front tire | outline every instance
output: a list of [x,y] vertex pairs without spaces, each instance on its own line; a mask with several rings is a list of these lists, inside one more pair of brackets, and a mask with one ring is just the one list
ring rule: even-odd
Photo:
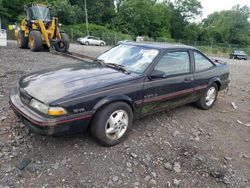
[[131,108],[127,103],[121,102],[116,102],[107,105],[97,112],[97,113],[94,117],[91,127],[91,131],[93,136],[97,139],[99,143],[105,146],[113,146],[118,144],[127,136],[132,125],[133,119],[133,113]]
[[43,48],[43,44],[42,35],[40,31],[32,30],[29,35],[29,41],[30,49],[33,51],[41,51]]
[[89,42],[87,41],[86,40],[85,45],[89,45]]
[[207,110],[211,108],[214,104],[217,98],[218,92],[218,87],[216,83],[213,83],[209,85],[206,90],[201,97],[196,103],[196,104],[199,108],[203,110]]
[[100,46],[104,46],[104,43],[102,42],[101,41]]

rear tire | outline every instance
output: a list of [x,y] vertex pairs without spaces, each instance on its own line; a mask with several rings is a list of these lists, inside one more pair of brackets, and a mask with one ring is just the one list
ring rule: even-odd
[[196,103],[197,107],[203,110],[207,110],[211,108],[214,104],[217,98],[218,92],[218,87],[216,83],[213,83],[209,85],[201,97]]
[[64,41],[65,47],[65,51],[63,52],[67,52],[69,49],[70,40],[68,35],[65,33],[60,33],[61,35],[62,40]]
[[40,31],[32,30],[29,35],[29,43],[31,51],[41,51],[43,48],[43,44],[42,35]]
[[24,31],[20,30],[18,32],[17,41],[20,49],[21,48],[27,49],[28,47],[28,37],[25,37]]
[[133,119],[133,113],[130,106],[127,104],[123,102],[117,102],[109,104],[98,111],[94,117],[94,118],[91,125],[91,131],[93,136],[97,139],[99,143],[105,146],[113,146],[120,143],[127,136],[132,125]]
[[104,43],[102,42],[101,41],[100,46],[104,46]]

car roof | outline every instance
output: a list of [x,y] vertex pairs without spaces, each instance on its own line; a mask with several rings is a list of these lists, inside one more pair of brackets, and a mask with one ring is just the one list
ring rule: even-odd
[[169,43],[151,42],[139,42],[127,41],[123,41],[119,43],[121,44],[125,44],[139,46],[152,48],[161,49],[190,49],[197,50],[196,48],[188,45],[180,44]]
[[234,50],[234,52],[244,52],[245,53],[243,50]]
[[96,38],[98,37],[92,36],[88,36],[90,35],[84,37],[92,37]]

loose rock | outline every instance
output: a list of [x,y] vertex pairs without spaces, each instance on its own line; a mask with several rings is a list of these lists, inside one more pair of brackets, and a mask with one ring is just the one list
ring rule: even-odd
[[168,170],[172,170],[172,165],[168,162],[164,164],[164,167]]
[[157,184],[156,180],[152,179],[150,181],[151,186],[152,185],[156,185]]
[[0,118],[0,121],[4,121],[6,118],[7,117],[3,116]]
[[175,136],[182,134],[178,131],[174,131],[173,136],[173,137],[177,137]]
[[133,158],[137,158],[137,154],[133,153],[131,153],[131,155]]
[[129,169],[132,165],[130,162],[127,162],[126,165]]
[[148,174],[144,179],[146,182],[150,180],[151,178]]
[[174,165],[173,170],[178,173],[181,172],[181,167],[179,162],[175,162]]
[[114,182],[118,181],[119,177],[117,176],[113,176],[112,179],[113,183]]
[[29,159],[25,158],[17,165],[17,169],[18,167],[21,171],[22,170],[32,161]]
[[156,172],[151,172],[151,176],[155,178],[156,178],[157,174],[156,176]]
[[57,161],[53,166],[52,164],[52,168],[56,170],[59,169],[59,163]]
[[181,182],[181,180],[174,179],[173,182],[173,183],[175,186],[179,186]]
[[147,136],[150,137],[152,136],[152,133],[147,133]]

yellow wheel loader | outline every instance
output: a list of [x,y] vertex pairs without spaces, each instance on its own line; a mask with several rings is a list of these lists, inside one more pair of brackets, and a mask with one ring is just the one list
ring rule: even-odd
[[69,48],[69,38],[67,34],[59,31],[59,25],[58,18],[54,17],[50,20],[50,10],[47,5],[37,4],[32,3],[24,6],[27,13],[27,17],[22,20],[19,28],[15,30],[15,35],[17,39],[18,44],[20,48],[29,48],[33,51],[40,51],[44,49],[48,49],[53,48],[57,51],[62,52],[67,52]]

